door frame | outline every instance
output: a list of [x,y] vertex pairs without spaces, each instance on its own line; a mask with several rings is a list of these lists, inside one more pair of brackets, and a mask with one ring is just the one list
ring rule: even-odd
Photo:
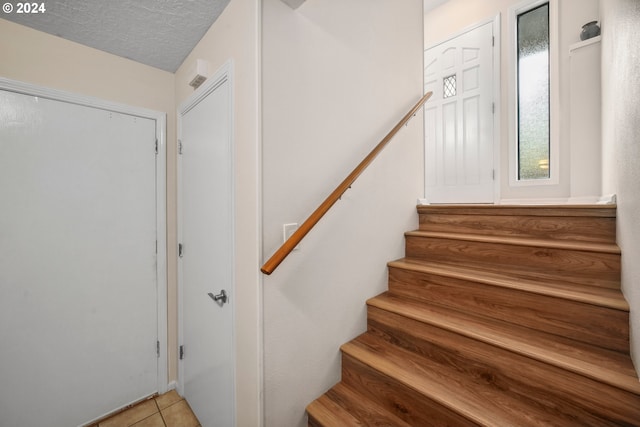
[[[440,41],[424,47],[422,54],[422,86],[424,89],[425,81],[424,77],[425,61],[425,52],[430,49],[442,44],[449,42],[462,35],[485,25],[491,23],[493,31],[493,84],[493,102],[494,106],[493,121],[493,167],[494,171],[493,204],[500,202],[501,178],[501,83],[501,17],[499,13],[493,17],[479,21],[460,30]],[[424,197],[418,199],[419,204],[428,206],[429,202],[426,193],[426,186],[423,189]],[[423,163],[424,174],[426,175],[426,164]],[[424,176],[422,185],[426,185]],[[425,143],[423,135],[423,149]],[[423,117],[423,126],[426,125]]]
[[[178,155],[177,168],[177,236],[179,245],[183,240],[183,210],[184,206],[183,199],[183,163],[181,153],[181,141],[183,128],[182,117],[226,81],[229,85],[229,131],[231,187],[232,201],[230,207],[231,211],[232,247],[231,261],[233,265],[231,269],[231,278],[232,284],[230,293],[232,329],[232,358],[234,362],[233,371],[234,390],[233,403],[233,416],[237,421],[237,399],[235,394],[237,378],[236,367],[236,312],[235,307],[236,273],[235,269],[236,257],[235,253],[236,237],[235,211],[236,207],[235,198],[236,181],[235,176],[235,132],[234,83],[233,79],[234,65],[232,60],[228,60],[210,77],[184,101],[180,105],[177,111],[177,150]],[[177,250],[178,296],[178,373],[177,389],[180,396],[184,396],[184,362],[180,357],[180,348],[184,343],[184,284],[183,265],[180,258],[179,250]]]
[[68,92],[0,77],[0,90],[8,91],[30,96],[40,97],[56,101],[65,102],[81,106],[105,110],[155,121],[156,136],[157,140],[155,190],[156,210],[156,229],[157,247],[156,251],[157,327],[158,352],[157,367],[157,393],[165,393],[168,389],[168,366],[167,303],[167,277],[166,188],[166,113],[152,110],[113,102],[85,95]]

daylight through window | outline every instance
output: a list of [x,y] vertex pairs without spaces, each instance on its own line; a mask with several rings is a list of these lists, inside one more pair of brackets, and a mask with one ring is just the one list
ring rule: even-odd
[[549,15],[549,4],[547,3],[528,11],[517,15],[517,86],[518,94],[517,98],[518,154],[518,180],[546,179],[550,178],[550,84],[549,61],[550,56]]

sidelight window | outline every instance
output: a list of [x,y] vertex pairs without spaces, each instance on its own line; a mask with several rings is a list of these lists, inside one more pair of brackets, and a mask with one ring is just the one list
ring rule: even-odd
[[548,179],[550,174],[550,67],[549,4],[546,3],[535,8],[522,13],[517,16],[517,112],[518,180],[543,179]]
[[509,113],[510,165],[509,182],[511,186],[552,185],[559,184],[559,86],[558,27],[558,0],[525,0],[509,9],[510,46],[509,67]]

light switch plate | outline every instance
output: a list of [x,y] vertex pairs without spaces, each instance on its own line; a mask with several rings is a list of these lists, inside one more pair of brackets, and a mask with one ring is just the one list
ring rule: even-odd
[[[290,236],[298,229],[299,225],[298,223],[290,223],[286,224],[283,224],[283,243],[287,241]],[[299,250],[299,245],[298,245],[292,250]]]

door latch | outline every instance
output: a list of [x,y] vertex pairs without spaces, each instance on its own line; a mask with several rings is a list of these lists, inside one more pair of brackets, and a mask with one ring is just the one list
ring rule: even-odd
[[228,302],[228,296],[225,290],[221,290],[220,294],[216,295],[212,293],[208,293],[209,298],[210,297],[217,303],[221,306]]

